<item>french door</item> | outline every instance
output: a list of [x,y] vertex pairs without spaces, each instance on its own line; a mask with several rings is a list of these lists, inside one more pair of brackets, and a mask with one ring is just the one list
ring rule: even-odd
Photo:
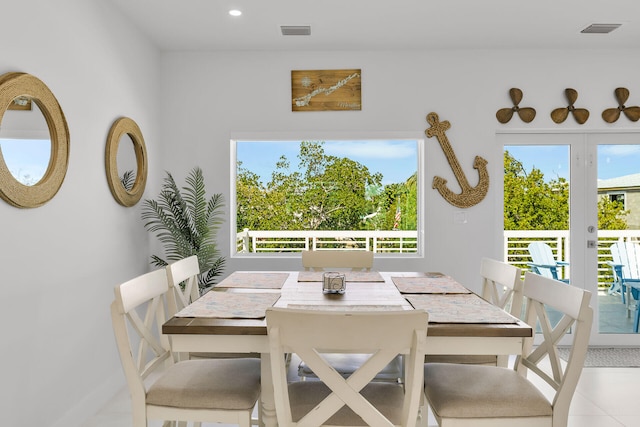
[[[594,320],[590,345],[640,345],[640,334],[633,333],[633,312],[629,314],[620,294],[609,290],[613,282],[612,270],[607,261],[611,260],[610,245],[617,241],[640,241],[640,132],[533,133],[505,132],[497,134],[497,140],[508,153],[521,162],[524,170],[529,174],[534,168],[544,175],[545,181],[566,182],[569,190],[569,202],[564,204],[568,210],[568,230],[530,231],[524,239],[548,240],[554,248],[554,255],[570,264],[565,273],[571,285],[592,291],[592,305],[594,309]],[[505,235],[517,235],[517,231],[505,231]]]

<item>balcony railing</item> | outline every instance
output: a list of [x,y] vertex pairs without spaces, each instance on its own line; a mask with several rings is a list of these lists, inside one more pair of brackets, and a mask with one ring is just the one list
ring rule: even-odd
[[[525,270],[529,269],[528,265],[531,261],[527,248],[528,244],[535,241],[543,242],[549,245],[557,261],[570,261],[569,230],[533,230],[529,231],[517,230],[504,230],[504,260]],[[613,280],[612,270],[606,261],[613,261],[609,249],[612,243],[619,241],[640,241],[640,230],[599,230],[597,243],[598,261],[598,287],[609,287]],[[563,278],[570,278],[570,266],[563,268]]]
[[[384,254],[417,253],[417,231],[325,231],[306,231],[250,230],[246,229],[236,235],[238,253],[293,253],[305,250],[365,250]],[[527,247],[532,242],[537,241],[549,244],[557,261],[568,261],[570,257],[569,230],[504,230],[504,260],[525,270],[529,270],[528,265],[531,261]],[[613,279],[611,268],[605,263],[612,260],[608,246],[617,241],[640,241],[640,230],[599,230],[597,243],[598,259],[598,287],[609,287]],[[564,268],[562,279],[570,276],[570,266]]]
[[304,250],[326,250],[330,249],[349,250],[364,250],[376,253],[417,253],[417,232],[396,230],[382,231],[327,231],[323,230],[309,231],[250,230],[246,229],[236,235],[238,253],[289,253],[300,252]]

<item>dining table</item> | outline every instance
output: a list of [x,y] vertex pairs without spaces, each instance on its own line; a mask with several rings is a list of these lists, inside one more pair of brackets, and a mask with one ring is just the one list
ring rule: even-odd
[[168,336],[174,352],[261,353],[262,391],[260,401],[261,424],[267,427],[275,427],[277,423],[275,411],[265,313],[268,307],[279,307],[316,310],[425,310],[430,314],[427,332],[427,353],[434,355],[497,355],[504,356],[520,354],[524,340],[533,336],[533,329],[523,321],[484,300],[450,276],[436,272],[400,272],[350,271],[338,272],[346,284],[344,293],[323,293],[324,271],[235,271],[198,299],[177,313],[162,326],[162,333]]

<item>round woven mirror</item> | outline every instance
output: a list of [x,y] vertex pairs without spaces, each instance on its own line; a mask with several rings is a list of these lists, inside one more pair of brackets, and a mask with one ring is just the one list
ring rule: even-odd
[[[0,76],[0,125],[4,131],[6,127],[2,121],[8,110],[27,110],[24,106],[35,103],[46,122],[49,134],[51,151],[47,168],[37,182],[27,185],[16,178],[20,173],[11,173],[2,153],[2,145],[0,141],[0,197],[15,207],[24,208],[32,208],[40,206],[52,199],[60,188],[65,177],[68,165],[69,145],[69,130],[62,110],[56,98],[46,85],[39,79],[29,74],[17,72],[12,72]],[[17,133],[29,131],[21,129]],[[32,111],[25,111],[25,115]]]
[[[127,117],[123,117],[116,120],[113,124],[109,132],[106,146],[105,161],[107,180],[112,193],[117,202],[124,206],[130,207],[136,204],[141,198],[146,185],[147,175],[147,157],[146,148],[141,131],[136,122]],[[135,156],[136,170],[126,172],[120,177],[117,161],[121,141],[124,144],[133,143],[133,149]],[[132,173],[136,179],[132,179]],[[129,182],[133,182],[130,186]]]

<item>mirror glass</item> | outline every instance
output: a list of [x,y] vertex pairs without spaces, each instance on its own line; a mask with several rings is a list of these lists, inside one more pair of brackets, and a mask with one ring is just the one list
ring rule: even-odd
[[38,183],[44,176],[49,166],[51,158],[51,143],[49,130],[44,116],[36,103],[26,96],[21,96],[14,99],[14,103],[4,114],[0,128],[0,149],[5,162],[12,176],[23,185],[32,186]]
[[137,164],[134,146],[134,142],[131,138],[130,135],[125,133],[120,138],[118,146],[116,162],[118,171],[118,175],[123,186],[126,191],[131,191],[135,183],[137,168]]
[[147,155],[144,140],[140,129],[136,122],[127,117],[119,117],[112,125],[108,134],[105,152],[105,166],[108,185],[116,201],[122,205],[128,207],[134,206],[141,198],[146,185],[147,173]]
[[[34,76],[19,72],[10,72],[0,76],[0,123],[3,133],[0,138],[15,141],[2,143],[2,149],[7,151],[8,159],[0,156],[0,198],[17,208],[35,208],[43,205],[53,198],[61,187],[67,171],[69,156],[69,129],[62,110],[57,100],[46,84]],[[27,143],[26,140],[41,141],[37,143]]]

